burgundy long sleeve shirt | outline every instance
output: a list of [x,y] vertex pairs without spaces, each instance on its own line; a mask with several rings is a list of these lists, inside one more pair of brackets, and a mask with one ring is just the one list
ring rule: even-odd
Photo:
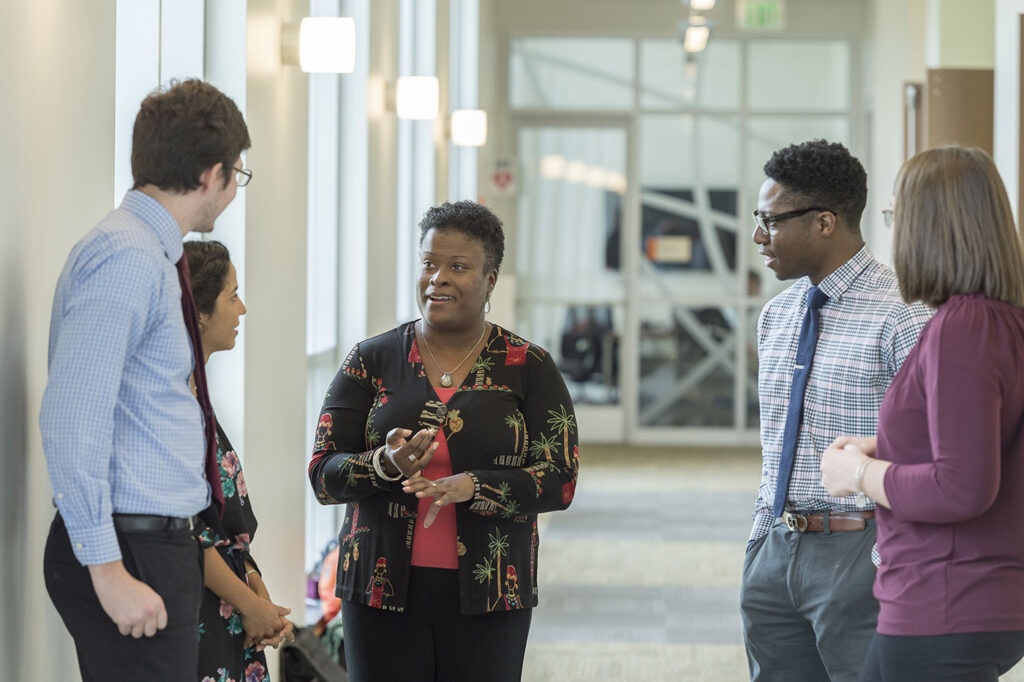
[[1024,630],[1024,310],[977,294],[956,296],[943,303],[926,326],[887,393],[880,410],[877,457],[893,462],[883,481],[892,509],[877,508],[878,548],[882,559],[873,591],[881,604],[877,631],[889,635],[932,635],[974,632]]

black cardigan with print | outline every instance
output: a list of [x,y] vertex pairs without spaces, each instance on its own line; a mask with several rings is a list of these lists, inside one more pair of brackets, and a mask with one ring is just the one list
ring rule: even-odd
[[439,400],[423,369],[412,322],[357,344],[338,371],[326,395],[317,428],[309,477],[320,504],[349,504],[339,538],[341,545],[336,594],[342,599],[400,612],[405,606],[418,499],[402,492],[401,481],[391,483],[376,475],[370,458],[392,428],[442,428],[447,439],[453,473],[468,472],[477,483],[473,499],[456,505],[456,515],[461,613],[470,614],[534,607],[537,603],[537,513],[568,508],[574,496],[579,459],[576,422],[570,396],[550,354],[493,324],[485,346],[463,383],[446,404]]

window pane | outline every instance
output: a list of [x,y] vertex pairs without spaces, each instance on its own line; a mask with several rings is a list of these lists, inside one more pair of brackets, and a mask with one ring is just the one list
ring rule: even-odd
[[619,404],[619,353],[623,322],[622,306],[605,304],[599,305],[552,304],[525,302],[519,305],[516,333],[550,352],[562,374],[575,405]]
[[678,40],[646,40],[641,42],[641,108],[656,109],[690,107],[695,106],[713,108],[738,108],[740,104],[740,78],[741,50],[739,41],[727,40],[712,40],[706,50],[698,55],[688,57]]
[[625,109],[633,106],[634,66],[633,41],[624,39],[594,38],[524,38],[510,40],[510,103],[516,108],[573,109]]
[[741,131],[738,117],[732,116],[652,115],[641,118],[641,153],[642,211],[640,288],[641,296],[721,294],[734,295],[739,291],[735,276],[738,232],[742,236],[745,230],[738,227],[737,208],[739,202]]
[[639,422],[641,426],[675,426],[730,427],[734,425],[734,404],[736,357],[736,309],[711,305],[695,307],[650,304],[642,307],[640,314],[640,369]]
[[850,79],[851,59],[849,42],[836,40],[763,40],[748,42],[747,55],[748,76],[747,85],[748,108],[753,111],[847,111],[850,105]]
[[520,297],[530,299],[571,298],[581,303],[622,299],[620,255],[623,197],[626,181],[626,133],[622,129],[553,127],[549,128],[524,128],[520,133],[519,150],[523,188],[519,200],[516,262]]

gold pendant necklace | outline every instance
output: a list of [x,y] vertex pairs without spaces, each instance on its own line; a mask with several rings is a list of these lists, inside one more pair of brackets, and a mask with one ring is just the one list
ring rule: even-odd
[[473,345],[468,353],[452,370],[446,371],[442,370],[427,342],[425,335],[425,329],[421,334],[421,338],[426,349],[433,361],[436,368],[442,372],[439,382],[442,387],[449,388],[453,385],[451,374],[456,371],[469,359],[476,347],[483,338],[487,328],[487,324],[485,323],[478,339]]

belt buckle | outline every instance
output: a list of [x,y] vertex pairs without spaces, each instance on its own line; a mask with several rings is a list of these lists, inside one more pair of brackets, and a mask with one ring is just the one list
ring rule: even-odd
[[804,515],[787,511],[784,511],[782,517],[784,524],[792,531],[803,533],[807,530],[808,526],[807,517]]

